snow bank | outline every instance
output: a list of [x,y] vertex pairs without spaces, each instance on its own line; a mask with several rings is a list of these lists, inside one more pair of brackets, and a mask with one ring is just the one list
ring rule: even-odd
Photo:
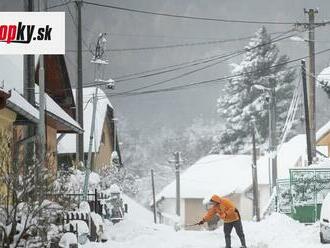
[[111,193],[121,193],[121,190],[118,185],[114,184],[113,183],[110,187],[108,192]]
[[79,207],[79,211],[89,213],[91,212],[90,208],[90,204],[89,206],[88,202],[84,201],[80,203]]
[[[131,210],[124,220],[116,225],[108,224],[106,231],[108,242],[104,243],[90,243],[83,246],[83,248],[105,248],[109,247],[116,248],[129,248],[133,247],[142,248],[184,248],[205,248],[224,247],[225,245],[223,232],[221,227],[214,231],[176,231],[172,228],[168,226],[153,224],[152,213],[140,206],[129,198],[125,197],[125,201],[129,203]],[[266,219],[260,222],[244,222],[243,227],[245,232],[248,247],[255,248],[319,248],[324,247],[319,242],[319,229],[318,225],[310,226],[306,226],[291,219],[285,215],[275,213]],[[232,243],[233,247],[239,247],[239,241],[234,230],[232,231]]]
[[70,232],[68,232],[64,234],[61,239],[59,243],[59,246],[63,248],[70,248],[70,244],[77,244],[77,240],[76,235]]
[[270,216],[264,220],[259,223],[251,222],[245,222],[244,227],[247,231],[247,238],[248,244],[259,244],[259,246],[266,244],[268,248],[307,248],[322,247],[319,241],[319,229],[318,225],[306,226],[294,220],[283,214],[274,213]]
[[72,220],[67,224],[65,224],[65,229],[66,231],[70,231],[70,225],[72,225],[74,229],[75,230],[77,226],[78,228],[78,233],[79,235],[84,234],[89,234],[89,228],[86,222],[81,220]]

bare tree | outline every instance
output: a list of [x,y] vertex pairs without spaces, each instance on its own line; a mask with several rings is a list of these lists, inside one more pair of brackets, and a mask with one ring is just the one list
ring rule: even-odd
[[52,179],[46,168],[42,166],[36,161],[23,169],[19,162],[19,146],[14,143],[9,131],[0,130],[0,190],[6,192],[0,196],[0,227],[1,237],[0,241],[1,247],[10,248],[15,248],[19,245],[27,245],[32,248],[32,242],[36,245],[41,244],[47,241],[47,234],[49,227],[51,215],[54,211],[49,211],[56,205],[47,199],[51,190]]

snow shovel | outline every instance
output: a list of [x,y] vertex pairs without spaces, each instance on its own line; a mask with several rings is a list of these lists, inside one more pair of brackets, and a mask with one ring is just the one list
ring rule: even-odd
[[197,226],[200,224],[198,223],[193,223],[195,224],[190,224],[182,225],[185,227],[190,227]]

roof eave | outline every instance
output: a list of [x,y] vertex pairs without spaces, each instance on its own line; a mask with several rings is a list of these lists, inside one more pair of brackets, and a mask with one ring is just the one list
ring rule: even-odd
[[[75,133],[76,133],[80,134],[84,132],[84,131],[80,126],[76,126],[70,123],[56,115],[51,112],[47,111],[47,115],[48,115],[57,121],[58,121],[69,128],[70,129]],[[66,130],[65,133],[68,133]]]
[[15,104],[9,101],[8,100],[6,106],[10,109],[20,114],[26,118],[27,119],[36,124],[38,123],[39,119],[40,118],[37,118],[24,110]]

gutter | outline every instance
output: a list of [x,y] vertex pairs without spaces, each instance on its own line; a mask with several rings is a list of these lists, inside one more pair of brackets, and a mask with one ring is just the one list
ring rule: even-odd
[[8,100],[6,106],[11,109],[15,112],[20,114],[28,119],[28,120],[32,121],[32,122],[37,124],[39,120],[39,119],[29,113],[25,111],[21,108],[9,101]]

